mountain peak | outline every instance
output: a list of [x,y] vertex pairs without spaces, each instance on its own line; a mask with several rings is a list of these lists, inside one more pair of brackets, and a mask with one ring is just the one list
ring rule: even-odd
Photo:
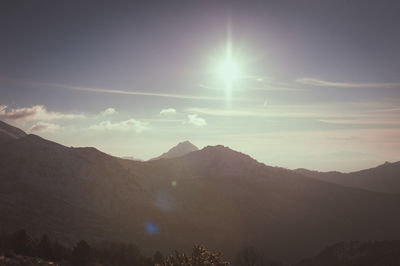
[[182,156],[194,151],[197,151],[198,149],[196,146],[189,141],[186,140],[177,144],[177,145],[173,147],[165,153],[155,158],[151,159],[152,160],[165,159],[170,158],[174,158]]
[[[255,176],[262,172],[266,169],[270,169],[271,167],[259,162],[253,158],[246,154],[232,149],[229,147],[221,145],[214,146],[207,146],[202,149],[183,156],[179,158],[180,161],[184,161],[186,164],[190,165],[191,169],[206,169],[208,176]],[[205,170],[198,170],[203,171]]]
[[384,167],[392,165],[394,163],[388,162],[390,161],[385,161],[384,163],[378,166],[379,167]]
[[190,141],[186,140],[185,141],[179,142],[177,145],[170,149],[170,150],[178,148],[190,148],[194,150],[198,150],[198,147],[191,143]]

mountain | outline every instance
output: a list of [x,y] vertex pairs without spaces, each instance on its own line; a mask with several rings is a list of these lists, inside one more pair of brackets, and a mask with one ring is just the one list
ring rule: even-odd
[[330,246],[324,249],[316,256],[312,258],[303,260],[295,266],[318,266],[322,265],[327,266],[378,266],[382,265],[389,266],[396,266],[400,265],[400,240],[396,240],[385,241],[363,242],[358,241],[346,242],[341,242]]
[[26,133],[18,128],[12,126],[2,121],[0,121],[0,143],[3,142],[10,141],[8,140],[20,138],[26,136]]
[[166,159],[170,158],[174,158],[182,156],[194,151],[197,151],[198,149],[197,147],[190,142],[188,141],[183,141],[185,142],[181,142],[166,152],[159,156],[150,160]]
[[33,135],[28,135],[0,144],[0,214],[0,229],[13,231],[24,228],[32,234],[48,233],[52,237],[71,245],[79,239],[94,241],[105,239],[136,242],[147,255],[157,250],[170,254],[174,250],[189,250],[194,243],[201,243],[213,250],[221,250],[228,258],[233,258],[241,248],[252,246],[258,247],[269,257],[281,260],[295,260],[315,254],[322,246],[345,240],[392,239],[400,238],[398,227],[400,220],[400,195],[377,193],[334,184],[301,175],[295,171],[265,165],[244,154],[223,146],[209,146],[176,158],[141,162],[112,157],[93,148],[70,148]]
[[297,169],[296,171],[301,174],[321,180],[342,185],[365,189],[378,192],[393,193],[400,194],[400,161],[393,163],[385,162],[385,163],[374,168],[367,169],[359,171],[349,173],[333,172],[324,172],[312,171],[304,169]]
[[144,161],[142,159],[136,158],[132,156],[122,156],[121,159],[129,160],[140,161]]

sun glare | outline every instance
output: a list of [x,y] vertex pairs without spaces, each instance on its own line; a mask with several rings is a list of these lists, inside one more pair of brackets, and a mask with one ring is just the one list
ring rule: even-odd
[[224,62],[221,63],[219,67],[218,72],[219,75],[221,80],[228,83],[231,83],[236,80],[240,77],[240,68],[238,62],[237,63],[231,55],[226,57]]
[[229,103],[231,99],[232,90],[234,83],[238,81],[242,75],[242,70],[240,66],[239,61],[234,57],[231,41],[228,39],[226,44],[225,53],[223,57],[217,66],[216,73],[218,75],[218,79],[222,81],[224,84],[227,100]]

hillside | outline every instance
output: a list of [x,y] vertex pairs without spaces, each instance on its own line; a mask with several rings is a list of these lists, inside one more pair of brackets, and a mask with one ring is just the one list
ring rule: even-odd
[[296,171],[304,175],[328,182],[374,191],[378,192],[393,193],[400,194],[400,162],[390,163],[385,161],[385,163],[376,167],[359,171],[349,173],[333,172],[324,172],[312,171],[304,169],[297,169]]
[[297,266],[318,266],[322,265],[327,266],[379,266],[383,265],[388,266],[395,266],[400,265],[400,241],[390,240],[385,241],[374,241],[362,242],[358,241],[346,242],[341,242],[330,246],[324,249],[316,256],[309,259],[306,259],[295,265]]
[[33,135],[29,135],[1,144],[0,152],[0,212],[9,214],[0,220],[2,228],[20,227],[39,234],[44,232],[62,238],[67,244],[82,238],[90,241],[110,238],[137,242],[147,252],[158,250],[169,253],[176,249],[189,249],[193,243],[202,243],[211,249],[222,251],[231,259],[244,246],[258,246],[271,258],[296,260],[316,253],[320,248],[334,242],[356,239],[360,240],[400,238],[398,227],[400,220],[400,196],[375,193],[329,183],[303,176],[294,171],[264,165],[246,155],[222,146],[210,146],[177,158],[140,162],[112,157],[93,148],[69,148]]
[[18,128],[12,126],[2,121],[0,121],[0,143],[8,141],[14,139],[20,138],[26,136],[26,133]]

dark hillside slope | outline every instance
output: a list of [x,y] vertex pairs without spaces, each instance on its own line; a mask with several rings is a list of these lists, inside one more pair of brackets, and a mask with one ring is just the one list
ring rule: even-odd
[[4,228],[19,227],[62,236],[68,243],[80,238],[92,239],[109,238],[134,241],[146,251],[160,250],[168,254],[175,249],[189,249],[193,243],[201,243],[213,250],[221,250],[231,259],[241,247],[254,246],[264,250],[269,257],[294,260],[315,254],[321,247],[334,242],[357,239],[361,240],[376,239],[400,238],[398,227],[400,223],[400,196],[370,192],[316,180],[285,169],[263,165],[246,155],[222,146],[207,147],[178,158],[141,162],[115,158],[92,148],[69,148],[33,135],[29,135],[0,145],[0,212],[9,214],[0,219],[0,223]]
[[222,146],[206,147],[205,149],[174,159],[148,162],[142,167],[143,175],[139,175],[138,180],[146,189],[163,195],[167,194],[172,206],[166,213],[175,212],[185,215],[189,226],[194,228],[191,234],[185,234],[188,239],[192,234],[210,247],[224,246],[231,251],[236,249],[232,246],[240,244],[244,246],[256,245],[264,248],[273,257],[300,257],[330,243],[342,240],[361,239],[380,239],[391,238],[395,235],[400,235],[396,228],[396,221],[400,221],[400,211],[397,206],[400,202],[400,197],[363,191],[315,180],[281,168],[266,166],[243,154]]
[[341,242],[330,246],[324,249],[316,256],[312,258],[303,260],[295,266],[298,266],[359,266],[396,266],[400,265],[400,240],[387,240],[385,241],[374,241],[362,242],[358,241],[346,242]]
[[20,138],[26,136],[26,133],[20,129],[12,126],[2,121],[0,121],[0,144],[7,141],[14,139]]

